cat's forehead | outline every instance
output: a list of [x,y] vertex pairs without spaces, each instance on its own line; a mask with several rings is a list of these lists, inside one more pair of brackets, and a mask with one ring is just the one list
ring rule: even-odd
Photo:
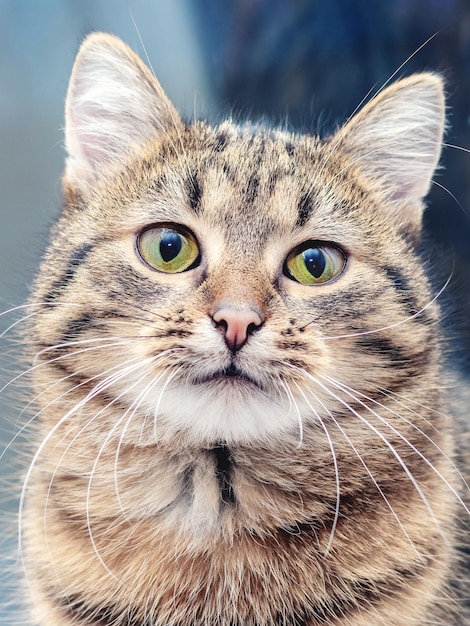
[[[238,231],[246,222],[259,227],[272,228],[292,221],[297,197],[302,187],[301,163],[294,156],[294,145],[300,146],[292,137],[278,135],[262,129],[242,128],[225,127],[209,130],[203,142],[199,129],[194,129],[193,148],[189,187],[192,209],[207,219],[223,222],[225,228],[235,227]],[[312,141],[311,152],[315,151],[315,145]]]
[[316,168],[322,149],[322,142],[316,137],[305,135],[299,135],[248,124],[240,126],[225,123],[218,127],[213,128],[198,124],[188,128],[188,148],[192,163],[193,173],[225,180],[240,195],[244,194],[250,203],[258,197],[273,194],[281,182],[299,189],[312,181],[312,175]]
[[[221,228],[228,238],[232,231],[239,238],[240,232],[268,233],[302,228],[314,215],[316,228],[320,230],[332,220],[335,208],[344,205],[344,194],[351,194],[347,188],[331,184],[341,168],[341,161],[328,144],[315,137],[250,126],[236,126],[228,122],[213,128],[200,123],[185,128],[184,132],[168,136],[156,145],[146,149],[133,167],[122,174],[123,189],[131,189],[134,199],[128,217],[151,222],[181,222],[191,227],[199,222]],[[338,215],[333,219],[338,228]]]

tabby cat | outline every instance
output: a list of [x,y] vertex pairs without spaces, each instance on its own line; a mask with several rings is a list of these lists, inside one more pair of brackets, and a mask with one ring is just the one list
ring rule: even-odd
[[438,298],[446,284],[430,286],[420,253],[423,204],[441,151],[445,109],[441,77],[426,72],[406,78],[383,90],[331,137],[323,139],[255,125],[184,123],[150,71],[126,45],[111,35],[91,34],[82,45],[73,70],[66,102],[66,144],[68,156],[64,178],[64,207],[33,289],[27,339],[30,349],[37,447],[25,480],[21,509],[20,536],[33,624],[45,626],[409,626],[470,624],[463,525],[468,518],[464,468],[457,469],[457,422],[449,417]]

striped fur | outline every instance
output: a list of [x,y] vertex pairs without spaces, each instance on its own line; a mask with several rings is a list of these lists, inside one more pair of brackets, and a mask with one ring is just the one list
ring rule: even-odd
[[[459,588],[467,579],[459,564],[459,519],[467,517],[463,479],[454,464],[455,429],[445,396],[439,308],[419,254],[422,205],[440,154],[444,113],[441,78],[430,74],[416,75],[384,90],[334,136],[326,140],[248,125],[183,123],[148,70],[126,46],[111,36],[96,34],[87,39],[78,56],[67,98],[67,166],[64,178],[65,205],[34,287],[34,312],[28,329],[37,425],[37,451],[27,475],[22,535],[34,623],[41,626],[382,626],[464,625],[470,623]],[[151,224],[181,224],[194,233],[200,248],[200,263],[191,270],[170,276],[145,266],[136,249],[139,232]],[[285,274],[287,254],[307,240],[338,244],[348,260],[341,276],[323,285],[306,287]],[[229,351],[211,316],[221,305],[257,311],[262,322],[238,351]]]

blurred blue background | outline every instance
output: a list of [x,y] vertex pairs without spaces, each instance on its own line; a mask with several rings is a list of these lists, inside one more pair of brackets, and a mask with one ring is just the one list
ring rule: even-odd
[[[293,129],[326,133],[346,118],[371,90],[375,91],[398,70],[396,77],[431,68],[445,74],[449,99],[448,143],[470,149],[470,0],[243,0],[0,0],[0,310],[21,305],[46,243],[48,230],[60,210],[60,179],[63,162],[63,103],[72,63],[82,38],[93,29],[113,32],[130,44],[144,59],[148,57],[165,90],[186,118],[207,117],[218,120],[228,113],[265,118],[284,123],[287,115]],[[470,343],[470,153],[448,147],[430,199],[425,226],[435,245],[436,257],[444,275],[455,258],[455,271],[449,300],[457,304],[449,317],[460,361],[467,368]],[[14,465],[21,461],[16,441],[0,461],[2,480],[0,554],[0,625],[25,624],[10,604],[10,588],[16,586],[12,576],[15,528]],[[15,393],[0,393],[0,440],[5,444],[16,430],[22,391],[17,387]],[[0,346],[0,376],[4,384],[12,377],[15,345],[4,341]],[[0,333],[21,318],[16,311],[0,317]]]

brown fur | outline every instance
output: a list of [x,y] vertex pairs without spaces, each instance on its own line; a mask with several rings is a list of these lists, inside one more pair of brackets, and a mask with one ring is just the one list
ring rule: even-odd
[[[122,43],[107,35],[93,35],[85,42],[74,69],[67,106],[69,160],[64,178],[65,205],[34,288],[33,302],[39,303],[29,329],[37,412],[38,450],[28,474],[23,539],[33,618],[41,626],[101,625],[154,626],[388,626],[461,625],[470,623],[459,587],[458,519],[467,515],[459,499],[464,485],[454,465],[455,428],[445,400],[438,307],[418,253],[422,204],[439,153],[443,121],[442,85],[438,76],[417,75],[388,88],[328,141],[252,126],[183,124],[150,73]],[[202,262],[192,270],[171,276],[148,268],[136,252],[136,238],[145,226],[160,223],[182,224],[196,234]],[[307,240],[334,242],[344,249],[348,261],[342,276],[322,286],[304,286],[288,278],[281,269],[289,252]],[[232,358],[210,316],[219,305],[256,310],[264,322]],[[114,124],[116,134],[100,135],[99,118],[112,125],[112,115],[93,115],[86,84],[104,71],[122,73],[124,100]],[[227,367],[231,358],[252,380],[197,381]]]

